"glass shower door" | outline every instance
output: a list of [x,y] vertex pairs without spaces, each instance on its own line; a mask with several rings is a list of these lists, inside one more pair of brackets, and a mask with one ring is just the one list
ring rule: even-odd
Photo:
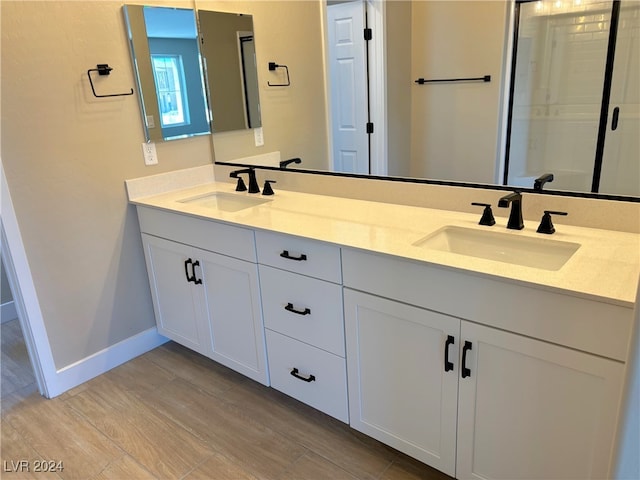
[[599,193],[621,195],[640,196],[640,3],[636,0],[622,0],[620,9],[612,83],[606,135],[602,163],[602,169],[599,181]]
[[613,1],[591,0],[541,0],[534,2],[520,3],[513,90],[506,183],[530,188],[538,176],[550,171],[555,177],[550,189],[591,192],[602,102]]

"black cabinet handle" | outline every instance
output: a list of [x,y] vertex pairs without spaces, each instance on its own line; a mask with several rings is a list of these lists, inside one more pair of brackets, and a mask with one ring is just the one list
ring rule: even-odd
[[616,130],[618,126],[619,114],[619,107],[615,107],[613,111],[612,119],[611,130],[614,131]]
[[316,379],[314,375],[310,375],[306,377],[299,375],[299,372],[297,368],[293,368],[291,372],[289,373],[294,377],[306,382],[311,382],[316,380]]
[[288,302],[284,309],[292,313],[294,313],[300,315],[307,315],[311,313],[311,311],[308,307],[303,310],[297,310],[295,309],[293,304]]
[[444,359],[445,367],[445,372],[447,372],[453,370],[454,366],[453,362],[449,362],[449,346],[455,343],[454,337],[450,335],[448,335],[445,345],[445,355]]
[[281,257],[286,259],[298,261],[304,261],[308,260],[306,254],[302,254],[298,257],[295,257],[290,255],[288,250],[283,250],[280,254]]
[[188,266],[193,264],[193,262],[191,258],[188,258],[184,263],[186,279],[187,279],[187,282],[195,281],[195,278],[190,276]]
[[462,378],[470,377],[471,373],[470,369],[466,367],[466,356],[468,351],[473,349],[472,348],[472,343],[468,341],[465,341],[462,354],[462,365],[461,372]]
[[202,284],[202,279],[200,279],[196,278],[195,269],[196,266],[200,266],[200,263],[197,259],[192,265],[192,270],[193,276],[192,274],[192,279],[196,285],[201,284]]

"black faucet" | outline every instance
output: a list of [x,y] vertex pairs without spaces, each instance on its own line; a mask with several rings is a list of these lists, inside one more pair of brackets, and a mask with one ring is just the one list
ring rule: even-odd
[[545,173],[534,181],[534,187],[533,187],[535,191],[541,192],[545,183],[554,181],[554,175],[551,173]]
[[524,228],[524,224],[522,214],[522,197],[521,192],[517,190],[499,199],[498,203],[498,207],[507,208],[511,203],[511,210],[508,221],[507,226],[508,229],[513,229],[520,230]]
[[299,164],[303,161],[299,158],[291,158],[291,159],[280,161],[279,166],[280,164],[280,168],[285,168],[292,163]]
[[[242,179],[237,175],[247,173],[249,178],[249,182],[248,193],[259,193],[260,191],[257,181],[255,171],[253,168],[246,168],[248,169],[237,170],[230,173],[230,178],[235,178]],[[240,181],[238,183],[240,186]]]

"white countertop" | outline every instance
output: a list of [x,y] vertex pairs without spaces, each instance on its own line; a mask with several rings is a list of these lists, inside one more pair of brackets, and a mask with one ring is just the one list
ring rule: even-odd
[[[229,224],[284,233],[378,253],[392,255],[447,268],[454,268],[547,289],[558,290],[563,293],[630,307],[635,303],[640,270],[640,235],[622,232],[563,225],[560,218],[555,218],[556,234],[542,235],[535,232],[539,221],[525,221],[525,229],[520,231],[506,230],[506,218],[496,217],[496,226],[486,227],[477,225],[483,209],[474,214],[309,194],[276,189],[275,196],[250,195],[245,192],[234,192],[235,184],[214,182],[193,187],[132,199],[131,203],[224,222]],[[557,272],[450,253],[412,245],[442,227],[452,225],[514,235],[577,243],[582,246]],[[227,192],[237,195],[268,199],[267,203],[234,212],[230,212],[178,201],[215,191]]]

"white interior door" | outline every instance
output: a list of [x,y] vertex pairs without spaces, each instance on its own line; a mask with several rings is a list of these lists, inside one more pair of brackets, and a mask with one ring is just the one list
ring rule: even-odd
[[368,88],[366,64],[366,50],[364,37],[365,19],[365,6],[362,0],[327,6],[330,85],[330,104],[333,142],[332,162],[334,171],[365,174],[369,174],[369,143],[366,128],[368,120]]

